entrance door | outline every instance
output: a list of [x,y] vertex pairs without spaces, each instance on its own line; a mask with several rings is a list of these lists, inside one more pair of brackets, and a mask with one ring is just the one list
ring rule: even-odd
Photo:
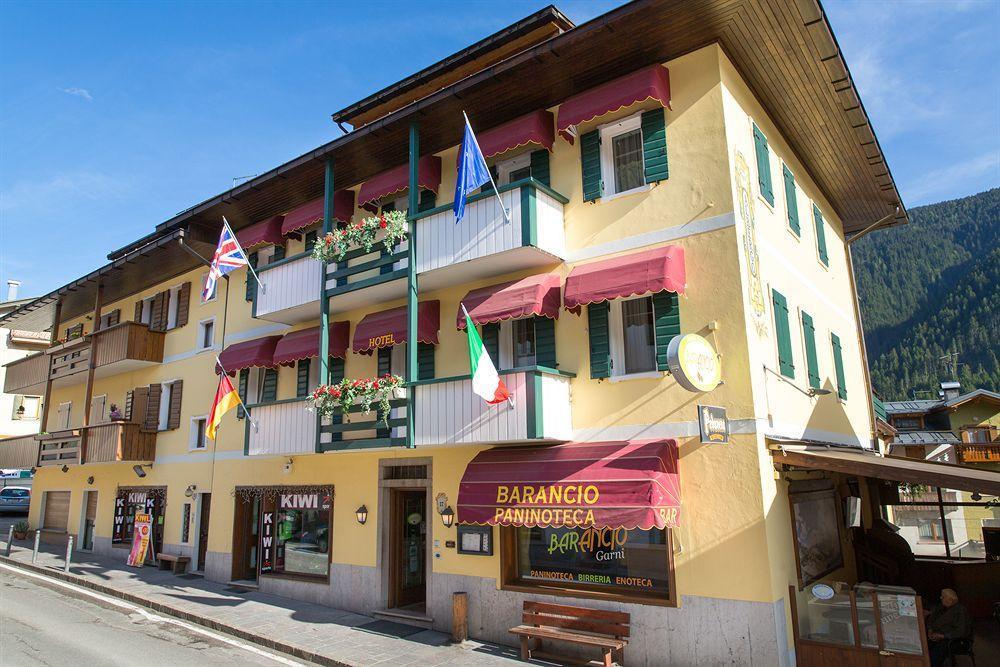
[[93,545],[94,529],[96,521],[96,516],[98,500],[98,491],[86,491],[84,523],[82,533],[80,549],[89,551],[93,549]]
[[256,581],[258,574],[258,535],[261,500],[258,496],[248,500],[237,495],[235,511],[232,580]]
[[204,572],[205,567],[208,539],[211,498],[211,493],[204,493],[200,495],[201,501],[199,521],[198,547],[197,568],[199,571]]
[[391,528],[392,543],[390,553],[392,557],[391,584],[390,588],[394,599],[390,601],[391,606],[399,607],[420,606],[424,605],[426,598],[426,537],[427,527],[426,504],[426,490],[422,489],[393,489]]

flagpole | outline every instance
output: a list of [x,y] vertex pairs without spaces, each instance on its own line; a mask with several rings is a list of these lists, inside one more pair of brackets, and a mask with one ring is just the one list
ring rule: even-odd
[[[508,211],[500,197],[497,186],[493,178],[492,171],[487,170],[494,193],[500,205],[507,223],[511,223],[512,222]],[[463,109],[463,116],[467,125],[468,125],[471,130],[471,124],[465,111]],[[478,146],[478,140],[473,132],[472,134],[473,138],[476,143],[477,148],[481,155],[481,150]]]
[[266,286],[260,281],[259,276],[249,262],[249,257],[239,242],[237,237],[230,226],[225,216],[223,216],[224,225],[229,231],[234,241],[241,252],[247,259],[247,269],[254,277],[258,286],[263,294],[266,294]]

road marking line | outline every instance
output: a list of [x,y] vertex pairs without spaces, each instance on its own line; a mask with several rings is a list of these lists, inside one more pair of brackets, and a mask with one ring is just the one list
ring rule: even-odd
[[27,570],[0,562],[0,569],[7,570],[13,573],[38,579],[50,584],[66,588],[78,593],[97,599],[109,604],[141,615],[148,620],[155,622],[172,624],[186,629],[192,632],[209,637],[221,642],[267,658],[279,663],[293,667],[303,667],[303,663],[266,651],[248,643],[214,632],[200,626],[182,621],[178,619],[153,613],[141,606],[57,579],[52,578]]

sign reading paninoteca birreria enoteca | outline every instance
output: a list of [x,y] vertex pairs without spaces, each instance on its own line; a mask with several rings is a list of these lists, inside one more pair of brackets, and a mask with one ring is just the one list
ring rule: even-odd
[[668,347],[668,366],[677,383],[689,391],[706,392],[714,390],[721,383],[721,364],[717,353],[708,340],[696,334],[686,334],[672,339]]
[[698,410],[700,442],[704,444],[728,444],[730,432],[726,409],[722,407],[699,405]]

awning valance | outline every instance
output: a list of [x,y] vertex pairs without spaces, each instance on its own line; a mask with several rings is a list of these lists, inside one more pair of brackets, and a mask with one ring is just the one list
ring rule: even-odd
[[829,448],[798,444],[781,444],[772,448],[771,453],[774,463],[837,472],[866,477],[994,495],[1000,495],[1000,472],[968,466],[889,456],[878,456],[873,453],[841,448]]
[[[371,354],[374,349],[386,347],[407,342],[407,309],[405,305],[395,308],[366,315],[356,327],[353,342],[353,351],[357,353]],[[440,322],[440,303],[437,299],[418,303],[418,329],[417,336],[419,342],[437,345]]]
[[[322,221],[324,213],[324,198],[320,197],[296,208],[285,215],[281,228],[281,233],[286,236],[303,228]],[[339,190],[334,193],[333,220],[349,223],[354,212],[355,193],[351,190]]]
[[659,65],[655,65],[631,73],[569,98],[560,105],[558,112],[558,131],[563,138],[572,143],[574,134],[571,129],[580,124],[594,119],[605,114],[651,99],[656,99],[663,107],[670,108],[669,70]]
[[250,252],[264,245],[281,245],[284,241],[281,231],[283,216],[278,215],[240,230],[236,234],[238,240],[244,251]]
[[[365,206],[386,196],[406,190],[409,185],[409,166],[405,164],[379,174],[362,184],[359,193],[358,200],[360,206]],[[418,163],[418,183],[419,187],[437,192],[441,181],[441,158],[433,155],[421,157]]]
[[[281,337],[274,349],[273,364],[289,366],[300,360],[319,356],[320,332],[321,327],[317,326],[288,333]],[[346,321],[330,322],[328,335],[330,356],[342,359],[346,357],[346,353],[349,343],[349,331],[350,323]]]
[[574,267],[567,278],[564,293],[564,304],[566,309],[578,313],[581,306],[613,299],[660,292],[664,290],[682,294],[686,287],[686,280],[684,250],[679,246],[666,246],[621,256]]
[[282,335],[273,335],[232,344],[226,347],[219,356],[219,362],[224,370],[231,375],[245,368],[256,367],[267,367],[272,368],[276,365],[273,360],[275,348]]
[[551,526],[641,529],[675,527],[679,521],[680,495],[677,443],[673,440],[646,440],[625,442],[569,443],[557,446],[496,448],[481,452],[468,464],[460,484],[458,503],[458,523],[514,526]]
[[487,158],[530,143],[534,143],[551,151],[554,141],[554,121],[552,113],[544,110],[540,110],[520,117],[516,119],[485,131],[476,136],[483,155]]
[[[561,302],[561,277],[556,274],[540,274],[513,281],[481,288],[468,292],[462,300],[474,323],[478,325],[539,315],[557,320]],[[457,327],[461,330],[465,328],[465,317],[460,306],[457,315]]]

